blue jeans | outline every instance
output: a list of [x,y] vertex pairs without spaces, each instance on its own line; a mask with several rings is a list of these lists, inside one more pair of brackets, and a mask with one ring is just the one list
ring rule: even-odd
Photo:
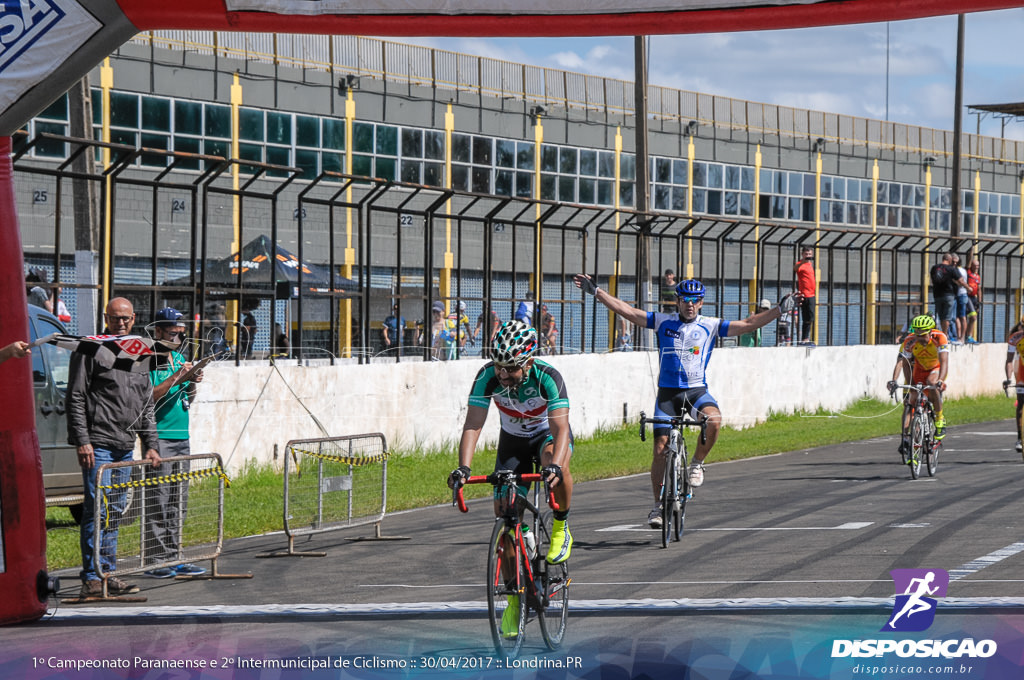
[[[83,582],[101,579],[100,573],[108,574],[116,570],[118,526],[126,506],[127,489],[107,491],[106,503],[101,503],[101,514],[99,518],[94,517],[97,470],[101,465],[131,459],[133,451],[129,449],[109,449],[94,445],[94,464],[92,468],[82,470],[84,491],[84,498],[82,520],[80,530],[80,544],[83,566],[80,577]],[[130,467],[107,470],[102,481],[103,486],[126,483],[130,478]],[[96,519],[101,523],[100,538],[100,565],[96,564],[94,559],[95,545],[94,536]]]

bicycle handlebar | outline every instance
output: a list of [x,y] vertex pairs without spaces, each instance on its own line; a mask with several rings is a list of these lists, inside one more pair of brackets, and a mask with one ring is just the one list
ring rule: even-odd
[[919,383],[914,385],[897,384],[894,389],[890,393],[890,397],[895,398],[895,391],[898,389],[910,390],[922,393],[926,390],[930,390],[941,391],[937,385],[923,384]]
[[679,416],[666,418],[662,417],[647,417],[645,413],[641,410],[639,430],[641,441],[646,441],[646,424],[659,425],[667,425],[674,428],[691,427],[700,427],[700,441],[702,444],[706,443],[706,432],[708,416],[704,415],[698,422],[685,416]]
[[457,484],[453,489],[453,505],[457,506],[461,512],[468,513],[468,508],[465,503],[462,488],[463,484],[472,484],[487,483],[497,486],[506,483],[530,483],[544,481],[546,494],[549,506],[554,510],[559,510],[560,508],[549,485],[540,473],[516,474],[508,471],[501,473],[493,473],[489,475],[470,476],[461,484]]

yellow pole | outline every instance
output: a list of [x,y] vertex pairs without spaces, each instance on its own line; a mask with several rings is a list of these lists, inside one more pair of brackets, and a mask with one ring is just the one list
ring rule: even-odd
[[[616,259],[613,263],[613,268],[609,278],[609,292],[616,297],[619,293],[618,288],[619,278],[621,274],[621,262],[618,258],[618,246],[619,230],[621,226],[621,216],[619,212],[621,205],[620,197],[621,177],[621,156],[623,148],[623,139],[621,133],[621,127],[617,126],[614,141],[614,178],[613,205],[615,213],[615,247]],[[607,344],[608,350],[613,350],[614,346],[617,320],[614,313],[608,310],[607,317],[608,333]]]
[[[346,201],[349,207],[346,208],[346,245],[341,270],[341,276],[351,279],[355,262],[355,250],[353,246],[353,215],[351,206],[352,200],[352,187],[350,182],[346,190]],[[352,299],[345,298],[340,301],[339,306],[340,323],[339,328],[339,355],[345,357],[351,357],[352,333]],[[345,106],[345,164],[346,174],[352,175],[353,163],[353,125],[355,117],[355,106],[353,90],[348,88]],[[430,285],[429,276],[424,285]]]
[[[110,175],[105,174],[104,187],[107,207],[104,218],[103,250],[104,248],[102,281],[101,286],[102,307],[104,311],[111,297],[112,279],[112,245],[111,238],[112,216],[112,181]],[[105,144],[110,142],[110,96],[113,84],[113,70],[108,56],[104,61],[100,71],[101,81],[102,111],[102,140]],[[102,150],[102,163],[105,171],[109,169],[110,163],[110,149],[105,147]]]
[[[693,167],[695,159],[695,153],[694,136],[691,134],[688,141],[687,152],[688,161],[687,166],[687,215],[693,217]],[[693,250],[693,244],[692,239],[687,238],[687,246],[686,279],[690,279],[694,278]]]
[[543,131],[542,116],[540,112],[534,112],[535,157],[534,162],[535,166],[534,197],[536,201],[535,208],[535,246],[534,265],[529,277],[528,288],[534,292],[533,298],[535,302],[534,309],[536,313],[539,309],[541,294],[539,284],[542,279],[540,271],[541,263],[541,225],[540,221],[541,209],[539,201],[541,197],[541,165],[543,137]]
[[759,278],[759,206],[760,184],[760,172],[762,165],[761,145],[758,143],[755,154],[754,181],[754,198],[753,217],[755,225],[754,236],[754,251],[752,276],[748,284],[748,296],[750,313],[755,313],[757,302],[757,286]]
[[[237,159],[239,155],[240,119],[240,107],[243,101],[243,91],[238,74],[235,72],[230,90],[231,126],[231,137],[230,156]],[[232,234],[231,253],[237,254],[238,259],[237,266],[241,269],[242,261],[240,234],[240,197],[235,193],[232,197]],[[240,300],[228,300],[225,306],[226,317],[231,320],[239,319]],[[238,163],[232,165],[232,188],[236,192],[240,189],[240,168]],[[237,341],[238,329],[235,324],[229,322],[227,330],[227,339],[233,343]]]
[[[454,264],[454,254],[452,248],[452,230],[450,217],[446,217],[446,250],[444,254],[444,261],[439,280],[439,294],[446,306],[446,316],[449,311],[449,302],[452,296],[451,275]],[[451,140],[454,129],[454,117],[452,104],[448,103],[444,119],[445,131],[445,182],[446,188],[451,188]],[[446,212],[450,215],[451,200],[447,204],[448,208]]]
[[[930,190],[933,183],[933,178],[931,166],[926,166],[925,177],[926,204],[925,209],[924,236],[924,253],[928,253],[930,245]],[[926,258],[922,265],[921,276],[922,283],[921,287],[922,291],[922,313],[927,313],[930,301],[929,296],[929,263]]]
[[818,254],[817,242],[820,238],[821,188],[821,181],[823,165],[822,162],[822,153],[818,150],[816,161],[815,196],[815,268],[814,272],[815,276],[815,297],[814,320],[812,331],[813,342],[817,345],[819,337],[818,335],[819,327],[819,306],[820,293],[819,289],[821,278],[821,269]]
[[[1019,235],[1019,240],[1018,257],[1024,257],[1024,172],[1020,173],[1020,185],[1019,192],[1020,196]],[[1022,301],[1024,301],[1024,276],[1019,281],[1016,293],[1016,319],[1011,319],[1014,323],[1024,315],[1024,308],[1022,308]]]

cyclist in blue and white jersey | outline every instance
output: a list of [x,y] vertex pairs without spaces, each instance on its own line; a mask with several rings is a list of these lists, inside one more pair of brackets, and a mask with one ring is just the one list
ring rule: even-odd
[[[721,413],[719,406],[708,390],[705,372],[717,338],[737,336],[754,331],[792,310],[797,301],[795,296],[787,295],[773,308],[759,312],[745,319],[732,321],[700,315],[706,289],[700,281],[693,279],[681,281],[675,288],[677,309],[675,313],[648,312],[630,305],[597,286],[589,276],[577,273],[573,281],[583,292],[594,295],[596,300],[630,323],[654,330],[657,336],[660,364],[657,395],[654,416],[661,418],[678,416],[685,412],[695,419],[707,416],[706,441],[698,442],[687,476],[691,486],[698,487],[704,483],[704,462],[715,443],[720,429]],[[670,427],[656,426],[654,433],[651,479],[655,505],[648,518],[649,525],[656,529],[661,527],[660,488],[664,473],[664,450],[667,445]]]

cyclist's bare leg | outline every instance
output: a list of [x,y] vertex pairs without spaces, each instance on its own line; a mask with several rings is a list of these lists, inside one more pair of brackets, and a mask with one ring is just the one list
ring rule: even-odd
[[[562,468],[562,481],[556,486],[551,489],[553,493],[560,510],[568,511],[570,508],[573,484],[568,458]],[[546,466],[552,462],[554,449],[553,442],[549,442],[544,448],[541,455],[542,466]]]
[[717,440],[720,428],[722,415],[720,410],[716,407],[711,405],[706,405],[700,409],[701,414],[707,417],[707,424],[705,442],[698,437],[692,463],[703,463],[709,454]]
[[654,437],[653,444],[653,454],[650,474],[655,505],[659,503],[661,499],[661,487],[664,476],[666,462],[664,452],[669,439],[668,435]]
[[938,369],[928,374],[926,381],[926,384],[936,389],[927,390],[928,396],[932,404],[934,412],[937,414],[942,412],[942,407],[943,403],[941,390],[937,389],[938,379]]
[[1018,382],[1017,387],[1017,392],[1015,408],[1016,410],[1016,421],[1018,440],[1024,439],[1022,436],[1022,417],[1024,417],[1024,384]]

